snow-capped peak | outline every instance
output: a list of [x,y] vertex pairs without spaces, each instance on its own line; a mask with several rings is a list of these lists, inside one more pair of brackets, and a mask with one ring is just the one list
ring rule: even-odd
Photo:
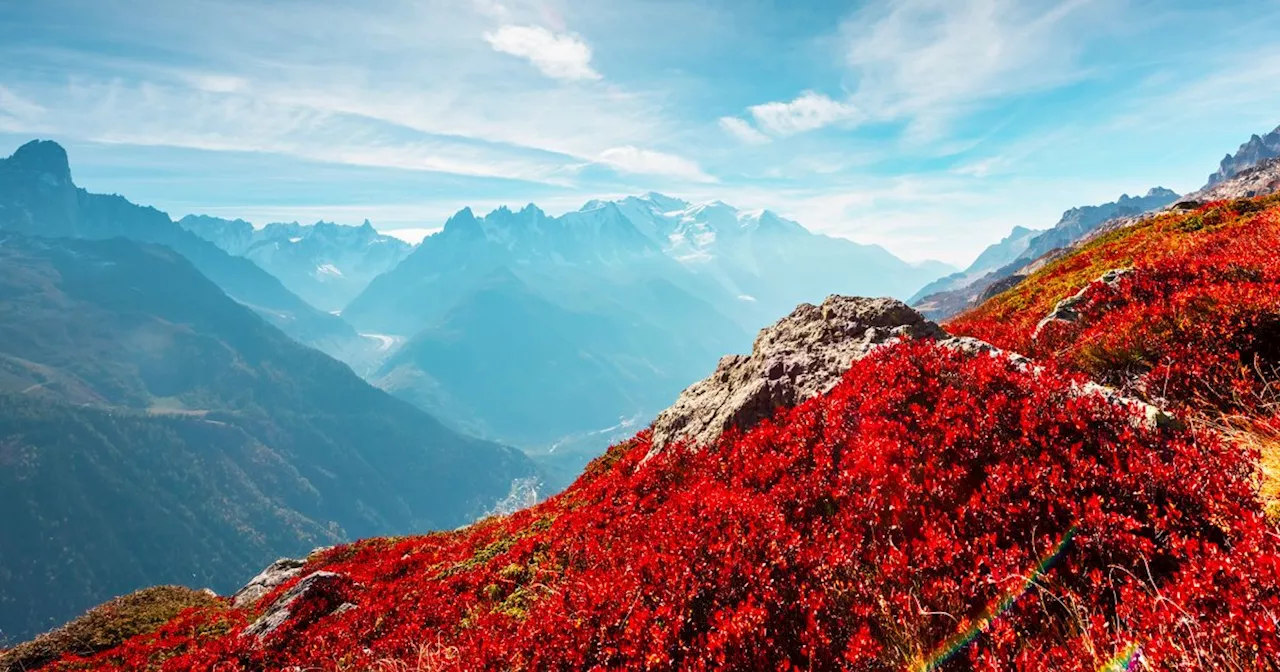
[[651,191],[638,198],[653,204],[662,212],[670,212],[687,209],[690,205],[690,203],[681,199],[672,197],[656,192]]

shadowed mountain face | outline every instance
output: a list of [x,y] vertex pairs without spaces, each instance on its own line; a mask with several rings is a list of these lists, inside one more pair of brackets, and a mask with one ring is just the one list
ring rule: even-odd
[[337,355],[353,348],[360,338],[343,320],[312,307],[284,287],[281,282],[249,260],[232,256],[176,224],[164,213],[153,208],[135,205],[121,196],[93,194],[74,186],[65,149],[51,141],[33,141],[19,148],[10,158],[0,160],[0,230],[14,231],[30,235],[100,239],[119,237],[168,246],[183,256],[231,297],[246,305],[301,342]]
[[378,278],[344,310],[343,316],[363,331],[398,335],[409,340],[373,377],[378,384],[471,430],[527,446],[578,445],[592,455],[608,445],[600,431],[633,421],[647,422],[688,384],[713,370],[722,354],[744,349],[757,329],[803,300],[818,300],[835,291],[903,296],[937,274],[937,268],[911,266],[879,248],[813,234],[798,224],[766,211],[744,212],[720,202],[696,205],[654,193],[643,197],[589,202],[582,209],[553,218],[531,204],[517,212],[503,207],[480,218],[468,208],[451,217],[440,234],[429,237],[393,270]]
[[532,474],[532,465],[518,451],[456,434],[420,410],[365,383],[345,365],[297,343],[221,291],[182,256],[166,248],[117,239],[96,241],[0,235],[0,369],[0,538],[11,540],[0,557],[0,627],[7,635],[29,633],[61,621],[106,598],[153,583],[184,583],[231,590],[271,559],[342,539],[454,527],[482,513],[509,491],[512,481]]
[[380,234],[367,221],[361,226],[344,226],[322,221],[312,225],[293,223],[274,223],[258,230],[246,221],[189,215],[179,220],[178,224],[233,255],[246,257],[281,280],[285,286],[312,305],[327,312],[338,313],[377,276],[395,267],[411,251],[412,246],[396,238]]

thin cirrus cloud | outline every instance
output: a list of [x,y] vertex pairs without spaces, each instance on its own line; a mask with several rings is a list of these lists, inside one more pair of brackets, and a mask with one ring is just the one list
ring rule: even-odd
[[986,103],[1053,88],[1081,79],[1088,71],[1081,63],[1088,42],[1079,38],[1083,34],[1102,40],[1108,33],[1113,14],[1125,10],[1127,0],[1103,3],[1098,0],[984,0],[980,2],[953,2],[946,0],[905,0],[889,5],[870,5],[850,17],[843,25],[842,36],[847,47],[846,62],[859,84],[851,99],[875,118],[909,121],[921,137],[943,136],[949,121]]
[[626,173],[672,177],[698,183],[715,183],[716,178],[708,174],[694,161],[675,155],[628,145],[608,149],[600,154],[598,162],[618,171]]
[[770,142],[770,138],[746,121],[737,117],[721,117],[719,121],[720,126],[728,133],[742,142],[749,144],[764,144]]
[[505,25],[492,32],[486,32],[483,37],[495,51],[526,59],[547,77],[563,80],[598,80],[603,77],[591,67],[592,52],[590,46],[576,35],[558,34],[540,26]]

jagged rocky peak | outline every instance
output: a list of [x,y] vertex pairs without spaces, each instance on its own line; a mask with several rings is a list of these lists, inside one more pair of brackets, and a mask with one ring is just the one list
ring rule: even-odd
[[1209,177],[1206,189],[1215,186],[1232,178],[1268,159],[1280,157],[1280,127],[1263,136],[1256,134],[1252,135],[1249,141],[1242,144],[1235,155],[1227,154],[1220,164],[1219,170]]
[[1264,196],[1280,192],[1280,156],[1261,160],[1257,164],[1243,170],[1229,179],[1218,182],[1184,198],[1179,204],[1188,207],[1193,207],[1199,203],[1218,200],[1229,200]]
[[47,140],[34,140],[19,147],[10,158],[11,165],[30,172],[47,174],[63,182],[70,183],[71,175],[68,156],[64,148],[56,142]]
[[666,212],[681,210],[688,208],[690,204],[687,201],[656,192],[651,191],[640,197],[640,200],[646,201],[656,206],[661,210]]
[[442,233],[447,234],[456,233],[460,231],[480,231],[478,220],[472,210],[469,206],[461,209],[447,220],[443,228]]
[[866,298],[831,295],[821,305],[801,304],[790,315],[759,332],[750,355],[732,355],[722,359],[714,374],[683,391],[675,404],[657,417],[652,435],[655,452],[677,439],[685,439],[696,445],[710,444],[729,428],[745,429],[770,416],[779,407],[790,406],[832,389],[853,361],[864,357],[877,346],[905,338],[945,338],[945,331],[900,301],[887,298]]

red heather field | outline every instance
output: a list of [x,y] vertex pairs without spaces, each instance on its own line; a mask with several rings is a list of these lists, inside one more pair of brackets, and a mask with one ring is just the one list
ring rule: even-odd
[[[647,434],[612,449],[564,494],[509,517],[488,519],[461,531],[411,538],[367,540],[312,558],[307,571],[329,570],[347,577],[297,610],[279,632],[262,642],[239,634],[257,615],[222,606],[188,611],[159,630],[90,659],[65,658],[48,669],[113,671],[662,669],[891,670],[1280,670],[1280,541],[1258,494],[1258,450],[1278,423],[1271,394],[1276,379],[1280,220],[1275,200],[1214,204],[1197,212],[1168,215],[1105,236],[953,323],[950,328],[1038,358],[1044,369],[1032,372],[987,354],[967,355],[927,342],[900,343],[853,365],[837,389],[705,450],[669,449],[646,463]],[[1088,375],[1165,406],[1191,421],[1176,427],[1147,427],[1138,410],[1079,393]],[[1095,286],[1073,325],[1052,325],[1033,340],[1036,323],[1058,302],[1112,268],[1135,268],[1113,289]],[[344,602],[358,607],[324,616]]]
[[[1043,361],[1050,361],[1168,408],[1196,424],[1205,425],[1261,456],[1263,494],[1275,514],[1280,493],[1280,196],[1257,199],[1209,203],[1190,213],[1170,214],[1104,236],[1074,254],[1051,264],[1011,291],[998,296],[946,325],[953,333],[974,336]],[[1052,323],[1034,338],[1037,322],[1061,299],[1087,287],[1077,323]],[[1116,268],[1134,269],[1114,286],[1090,282]]]

